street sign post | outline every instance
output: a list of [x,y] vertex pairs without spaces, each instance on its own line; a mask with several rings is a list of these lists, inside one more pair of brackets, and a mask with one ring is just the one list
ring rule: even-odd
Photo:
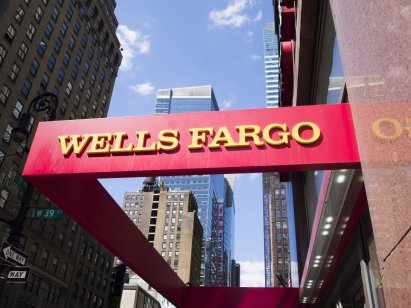
[[1,258],[10,263],[14,265],[20,266],[24,266],[26,263],[28,257],[29,256],[17,248],[8,243],[4,242],[3,242],[0,253],[0,258]]
[[58,219],[62,217],[63,216],[63,212],[61,209],[57,208],[35,208],[34,211],[33,218],[53,219]]
[[29,276],[31,269],[30,267],[14,267],[10,269],[8,274],[7,277],[7,283],[26,283],[29,277]]

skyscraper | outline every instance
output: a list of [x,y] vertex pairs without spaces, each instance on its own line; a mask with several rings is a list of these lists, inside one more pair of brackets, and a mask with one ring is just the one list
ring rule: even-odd
[[124,211],[136,225],[142,233],[146,236],[148,240],[185,283],[189,283],[193,286],[200,285],[201,250],[203,233],[201,225],[197,215],[198,210],[196,201],[191,191],[176,191],[170,190],[162,184],[158,185],[155,178],[149,176],[145,181],[141,191],[133,192],[126,192],[124,198],[123,207]]
[[[281,286],[280,285],[277,275],[280,275],[286,282],[289,277],[289,264],[290,260],[289,255],[288,232],[287,204],[286,197],[286,185],[280,181],[280,173],[263,173],[262,179],[263,183],[263,215],[264,237],[265,287]],[[279,105],[279,70],[278,39],[275,30],[274,23],[268,23],[263,31],[266,93],[266,108],[277,108]]]
[[[232,189],[227,189],[231,186],[225,180],[223,175],[195,175],[191,176],[161,177],[161,181],[168,187],[174,190],[189,190],[193,191],[199,208],[198,212],[200,221],[203,228],[203,243],[201,275],[202,285],[208,286],[215,285],[219,285],[226,286],[230,284],[231,268],[231,264],[233,241],[234,206],[232,194]],[[211,86],[199,86],[195,87],[164,89],[158,90],[157,95],[156,114],[172,113],[179,113],[209,111],[219,111],[218,104]],[[226,220],[222,217],[219,216],[226,216]]]
[[263,30],[264,50],[265,77],[266,91],[266,108],[279,107],[279,63],[278,44],[278,40],[277,35],[275,31],[274,23],[268,23]]
[[[23,112],[27,112],[30,103],[39,93],[52,92],[58,96],[59,102],[56,119],[106,117],[114,83],[121,60],[118,40],[115,33],[118,23],[114,15],[115,1],[41,0],[6,0],[0,2],[0,22],[2,26],[0,46],[0,133],[2,138],[0,142],[0,172],[2,176],[0,186],[0,235],[3,240],[7,239],[7,230],[11,227],[5,220],[14,220],[21,206],[21,201],[17,195],[25,194],[22,189],[16,196],[16,189],[6,184],[21,174],[25,161],[26,143],[17,145],[12,141],[11,130],[15,127]],[[64,216],[59,219],[25,218],[20,247],[28,256],[28,265],[32,268],[27,284],[7,284],[1,292],[0,307],[103,307],[107,304],[113,257],[110,253],[68,217]],[[47,198],[35,192],[29,208],[56,208]],[[34,126],[43,119],[46,113],[33,113],[31,119],[31,139],[34,134]]]

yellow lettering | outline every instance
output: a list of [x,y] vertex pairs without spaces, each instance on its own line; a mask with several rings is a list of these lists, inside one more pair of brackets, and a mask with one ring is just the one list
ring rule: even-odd
[[[110,141],[111,143],[113,137],[111,133],[106,133],[104,134],[90,134],[91,137],[92,135],[92,140],[90,146],[90,148],[85,152],[89,155],[107,154],[110,153]],[[108,141],[109,143],[106,142]]]
[[178,146],[179,142],[178,140],[179,134],[178,130],[164,130],[159,132],[158,137],[157,147],[158,151],[171,151],[175,150]]
[[[288,144],[288,138],[290,134],[285,123],[283,124],[282,124],[275,123],[268,125],[264,128],[263,133],[263,137],[264,139],[269,145],[276,146],[287,144]],[[273,130],[278,130],[282,131],[277,134],[281,138],[278,140],[274,140],[271,138],[271,134]]]
[[221,145],[223,145],[227,148],[231,148],[238,147],[236,143],[234,141],[230,133],[227,128],[228,127],[220,127],[212,141],[208,146],[208,148],[213,149],[220,148]]
[[260,127],[256,125],[244,125],[240,126],[235,127],[239,133],[239,141],[236,145],[236,147],[246,147],[250,145],[250,143],[245,140],[249,139],[252,139],[255,145],[258,146],[263,146],[264,144],[260,139],[259,135],[261,131]]
[[[59,141],[60,141],[62,153],[66,156],[70,156],[71,152],[73,152],[73,150],[76,155],[80,155],[84,150],[85,149],[92,138],[92,135],[88,134],[82,136],[78,135],[71,135],[73,136],[66,135],[62,136],[58,136]],[[67,142],[68,138],[70,140],[68,144]]]
[[153,142],[150,146],[146,147],[146,142],[150,135],[148,131],[138,131],[136,132],[137,140],[137,146],[133,148],[133,152],[155,152],[156,150],[156,142]]
[[[300,122],[293,127],[292,132],[292,136],[298,143],[303,144],[311,144],[315,142],[319,139],[321,134],[320,129],[315,123],[309,122]],[[313,131],[313,135],[311,138],[307,139],[303,139],[300,134],[300,129],[302,128],[305,127],[309,128]]]
[[115,138],[115,143],[113,148],[111,148],[110,152],[113,153],[129,153],[133,152],[133,144],[131,143],[129,143],[127,147],[123,147],[124,140],[128,138],[127,134],[124,132],[116,132],[118,133],[113,133],[113,134]]
[[192,142],[189,146],[188,144],[188,149],[193,150],[198,149],[202,149],[204,144],[206,143],[207,135],[213,136],[214,133],[213,128],[207,127],[209,128],[190,128],[189,130],[192,135]]
[[[394,140],[400,137],[402,133],[402,129],[401,124],[398,120],[390,118],[381,118],[373,122],[372,126],[372,130],[376,136],[384,140]],[[387,124],[394,129],[393,133],[388,135],[381,130],[381,124]]]

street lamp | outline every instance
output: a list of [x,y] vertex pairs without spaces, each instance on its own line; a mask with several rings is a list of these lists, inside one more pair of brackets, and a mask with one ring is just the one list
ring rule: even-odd
[[56,113],[58,102],[57,96],[54,93],[46,92],[39,95],[32,100],[30,104],[27,112],[23,114],[18,123],[16,127],[12,129],[12,137],[15,142],[20,143],[28,139],[30,132],[30,120],[32,116],[31,113],[32,108],[36,112],[45,111],[48,117],[48,121],[53,121],[56,117]]
[[[28,139],[30,132],[30,119],[32,116],[31,112],[32,110],[37,112],[46,111],[48,116],[48,120],[53,121],[56,117],[56,113],[58,102],[57,96],[54,93],[46,92],[37,96],[31,101],[27,112],[23,114],[15,128],[13,128],[11,132],[13,140],[18,143],[22,143]],[[10,233],[8,242],[12,245],[16,245],[19,249],[20,243],[21,231],[22,231],[24,220],[32,198],[34,190],[34,187],[28,183],[26,191],[23,197],[21,206],[15,219],[12,221]]]
[[[18,143],[21,143],[27,140],[30,134],[31,126],[30,120],[32,116],[31,112],[34,111],[39,112],[46,111],[47,116],[47,121],[55,120],[58,103],[58,98],[54,93],[46,92],[35,97],[30,103],[27,112],[23,113],[17,125],[11,132],[13,140]],[[24,194],[22,202],[16,217],[12,220],[0,219],[1,222],[7,223],[10,227],[10,231],[7,242],[15,247],[20,248],[21,235],[25,218],[32,198],[33,197],[34,187],[28,183],[28,184]],[[3,290],[4,283],[7,278],[8,270],[11,268],[4,262],[2,262],[0,272],[0,295]]]

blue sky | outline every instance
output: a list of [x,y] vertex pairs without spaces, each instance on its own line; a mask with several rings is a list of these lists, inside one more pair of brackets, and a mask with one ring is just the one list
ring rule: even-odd
[[[221,110],[257,108],[265,108],[265,93],[262,31],[265,23],[273,21],[273,9],[271,1],[238,0],[228,1],[217,0],[165,1],[122,0],[117,2],[116,15],[119,22],[117,33],[122,44],[123,61],[116,81],[109,111],[108,117],[149,115],[154,113],[156,90],[163,88],[212,85]],[[237,176],[235,191],[236,217],[235,248],[235,258],[242,263],[242,280],[249,286],[262,286],[264,278],[263,270],[262,191],[260,174],[244,174]],[[122,179],[117,180],[104,181],[105,186],[117,201],[121,203],[124,192],[141,189],[141,179]]]

